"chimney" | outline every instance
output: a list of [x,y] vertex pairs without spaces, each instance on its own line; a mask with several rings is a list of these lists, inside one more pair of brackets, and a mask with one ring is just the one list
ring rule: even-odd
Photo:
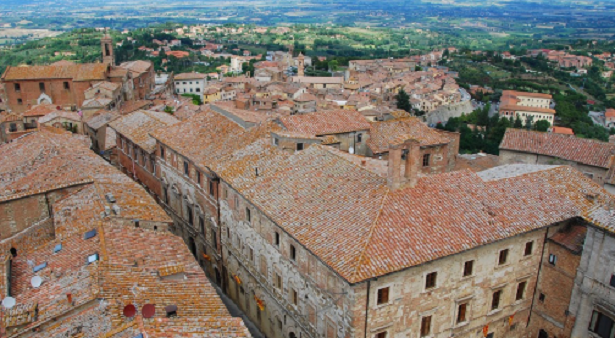
[[[414,187],[418,181],[418,178],[421,166],[421,159],[420,144],[417,140],[411,139],[407,139],[404,143],[396,145],[389,145],[388,170],[387,182],[390,189],[397,189],[405,187]],[[402,161],[405,165],[405,169],[402,175]],[[405,159],[401,158],[405,155]]]

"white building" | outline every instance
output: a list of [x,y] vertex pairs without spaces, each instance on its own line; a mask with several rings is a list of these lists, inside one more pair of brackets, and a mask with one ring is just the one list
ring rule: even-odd
[[206,82],[207,82],[206,78],[207,76],[206,74],[196,73],[182,73],[175,76],[174,80],[175,88],[175,93],[179,95],[186,94],[197,94],[203,101],[203,94]]

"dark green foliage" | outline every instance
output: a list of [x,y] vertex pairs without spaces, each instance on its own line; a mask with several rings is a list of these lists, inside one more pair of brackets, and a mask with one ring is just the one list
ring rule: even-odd
[[397,95],[396,97],[397,103],[397,108],[409,112],[411,111],[410,98],[408,94],[403,90],[405,89],[401,89]]
[[534,130],[538,131],[545,132],[548,130],[551,125],[549,121],[545,120],[538,120],[534,125]]

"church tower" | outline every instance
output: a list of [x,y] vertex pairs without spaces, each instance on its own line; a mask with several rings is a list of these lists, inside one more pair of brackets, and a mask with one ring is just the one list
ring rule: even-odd
[[102,59],[104,64],[105,63],[112,65],[110,66],[115,66],[115,58],[113,48],[113,41],[111,37],[107,34],[105,34],[101,41]]
[[301,51],[297,59],[298,65],[298,76],[303,77],[304,75],[305,58]]

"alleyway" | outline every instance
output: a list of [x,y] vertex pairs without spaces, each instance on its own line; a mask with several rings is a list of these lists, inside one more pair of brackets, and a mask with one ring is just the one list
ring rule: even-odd
[[248,318],[230,298],[226,296],[218,286],[210,279],[210,283],[216,290],[223,302],[226,306],[233,317],[241,317],[243,320],[246,326],[249,330],[253,338],[266,338],[264,334],[260,332],[256,325],[251,322]]

